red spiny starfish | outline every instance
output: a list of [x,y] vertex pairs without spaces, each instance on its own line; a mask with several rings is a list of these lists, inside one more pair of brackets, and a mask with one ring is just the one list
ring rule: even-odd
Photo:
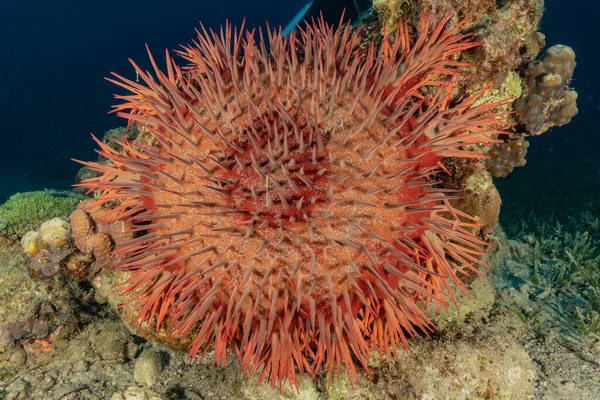
[[124,291],[133,307],[129,315],[135,322],[164,326],[173,339],[196,335],[189,352],[192,356],[213,347],[215,361],[225,363],[227,350],[234,353],[246,373],[259,372],[273,384],[287,379],[297,385],[297,374],[345,369],[351,381],[356,378],[355,359],[366,369],[373,350],[385,354],[407,345],[407,338],[426,334],[435,328],[415,302],[419,299],[445,306],[453,296],[448,282],[465,291],[460,274],[477,273],[487,244],[470,232],[478,221],[450,206],[451,194],[432,181],[445,157],[483,158],[482,153],[464,147],[491,143],[503,116],[491,112],[495,105],[473,105],[479,94],[453,105],[450,99],[454,77],[463,64],[455,61],[456,54],[479,45],[447,25],[448,17],[432,28],[424,16],[415,40],[410,37],[406,23],[401,22],[392,42],[386,40],[380,50],[359,50],[358,37],[345,24],[333,27],[319,20],[287,39],[269,30],[267,38],[226,26],[220,33],[200,31],[196,42],[179,53],[192,64],[183,72],[167,54],[167,72],[162,72],[151,57],[155,78],[134,65],[144,85],[117,75],[113,82],[131,92],[115,110],[131,122],[137,122],[157,141],[155,146],[123,140],[122,154],[97,141],[111,164],[84,163],[104,174],[81,185],[102,192],[97,204],[118,200],[106,218],[131,222],[139,236],[114,250],[127,258],[115,266],[130,272]]

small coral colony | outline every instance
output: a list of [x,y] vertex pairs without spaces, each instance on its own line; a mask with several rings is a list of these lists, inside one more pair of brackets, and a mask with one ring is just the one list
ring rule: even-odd
[[[147,327],[145,335],[188,344],[190,358],[211,351],[216,364],[224,364],[228,353],[235,357],[246,374],[255,374],[277,386],[286,381],[296,386],[298,374],[344,373],[355,383],[358,367],[368,372],[374,354],[388,355],[408,346],[409,338],[428,337],[435,329],[423,308],[455,306],[455,292],[466,292],[466,281],[490,268],[485,261],[489,235],[497,222],[500,200],[490,176],[504,176],[523,163],[527,145],[525,137],[565,123],[576,113],[575,93],[565,88],[575,65],[573,51],[561,45],[550,48],[539,61],[531,61],[523,79],[511,71],[492,71],[484,44],[495,38],[480,33],[481,16],[463,16],[457,10],[441,14],[424,3],[415,2],[407,15],[373,11],[378,18],[355,26],[316,19],[285,36],[280,30],[248,30],[227,25],[215,32],[201,28],[194,42],[176,53],[183,62],[173,60],[169,52],[159,59],[150,54],[152,72],[133,64],[140,81],[115,74],[109,80],[124,90],[114,111],[138,134],[98,143],[100,160],[84,163],[92,175],[78,184],[94,196],[82,202],[70,217],[73,240],[80,253],[93,254],[100,269],[119,272],[122,281],[113,295],[122,297],[124,318],[135,327]],[[22,241],[40,273],[47,276],[60,261],[60,241],[68,227],[53,219]],[[465,189],[471,179],[489,182],[484,193]]]

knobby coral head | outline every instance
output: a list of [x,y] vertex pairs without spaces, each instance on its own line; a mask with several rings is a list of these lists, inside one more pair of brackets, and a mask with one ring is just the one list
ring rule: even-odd
[[444,157],[483,158],[476,145],[491,144],[503,117],[492,112],[493,104],[474,106],[477,95],[457,103],[450,100],[454,79],[463,65],[455,61],[457,53],[479,45],[447,25],[448,17],[433,27],[425,15],[415,37],[410,37],[406,22],[379,48],[360,49],[358,35],[345,25],[331,26],[320,19],[286,39],[277,31],[255,33],[235,30],[228,25],[219,33],[199,31],[197,41],[179,52],[191,65],[181,69],[167,54],[166,72],[162,72],[151,57],[154,75],[135,67],[144,85],[116,75],[113,82],[129,91],[115,111],[142,126],[154,145],[123,140],[121,153],[96,140],[109,164],[84,163],[103,174],[80,185],[102,193],[95,206],[110,204],[104,219],[127,221],[136,237],[116,246],[117,268],[131,272],[122,292],[129,297],[131,321],[164,328],[173,339],[195,336],[189,350],[191,356],[214,349],[214,359],[225,364],[227,351],[234,355],[246,373],[259,373],[274,385],[286,380],[297,386],[297,375],[346,370],[351,381],[356,381],[356,361],[366,370],[373,351],[388,354],[407,346],[407,338],[427,335],[435,328],[416,303],[419,299],[445,307],[453,297],[449,283],[465,291],[460,275],[478,273],[487,244],[471,233],[478,220],[452,207],[448,201],[456,194],[439,186],[433,177],[441,171]]

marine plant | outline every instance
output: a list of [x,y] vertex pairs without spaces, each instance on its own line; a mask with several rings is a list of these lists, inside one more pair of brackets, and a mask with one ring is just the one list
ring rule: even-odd
[[[559,332],[561,337],[573,343],[592,343],[600,341],[600,254],[599,247],[600,239],[595,218],[584,212],[577,221],[573,220],[565,226],[554,220],[531,223],[526,235],[522,236],[523,240],[527,245],[523,246],[515,254],[515,259],[522,264],[530,267],[526,280],[532,285],[527,287],[529,303],[533,304],[525,313],[527,322],[538,334],[547,335],[551,332]],[[590,231],[580,231],[583,227],[596,228]]]
[[414,38],[405,22],[400,22],[392,39],[386,39],[380,48],[358,46],[359,36],[342,23],[334,27],[319,19],[285,39],[279,31],[247,31],[226,26],[218,32],[201,30],[196,41],[179,52],[190,64],[181,69],[166,52],[166,72],[161,71],[151,54],[154,76],[132,62],[143,84],[115,74],[111,81],[128,91],[114,111],[154,138],[156,146],[122,139],[122,153],[95,139],[109,164],[82,162],[102,174],[79,185],[101,194],[88,208],[105,207],[104,220],[130,223],[137,237],[117,245],[114,253],[123,259],[114,266],[130,273],[120,290],[126,296],[130,322],[165,329],[172,339],[194,338],[189,349],[190,357],[213,350],[215,362],[225,364],[228,351],[236,357],[245,373],[258,373],[275,385],[287,380],[297,386],[297,374],[335,373],[345,369],[351,382],[356,382],[356,361],[367,371],[373,351],[386,355],[408,346],[408,338],[428,336],[435,328],[416,302],[445,307],[455,300],[449,283],[466,292],[462,278],[488,266],[480,260],[489,245],[473,233],[480,222],[449,204],[457,194],[440,186],[434,177],[444,171],[443,161],[450,157],[481,160],[481,147],[493,143],[505,116],[493,111],[498,104],[473,105],[481,93],[453,102],[454,81],[463,66],[456,55],[479,45],[460,32],[461,24],[448,26],[450,15],[434,25],[425,14]]

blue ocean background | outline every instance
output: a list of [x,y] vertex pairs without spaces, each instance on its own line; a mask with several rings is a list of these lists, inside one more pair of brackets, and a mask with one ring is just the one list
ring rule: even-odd
[[[112,71],[132,78],[136,74],[127,59],[131,58],[147,68],[146,42],[159,59],[166,48],[172,50],[192,39],[199,21],[215,30],[227,20],[239,26],[245,17],[247,27],[286,25],[304,4],[304,0],[278,2],[266,0],[244,1],[209,1],[110,0],[91,2],[68,0],[47,2],[26,0],[1,0],[0,12],[0,203],[15,192],[48,188],[66,189],[73,183],[79,166],[70,159],[92,160],[96,158],[90,133],[100,136],[109,129],[124,125],[124,121],[108,112],[115,103],[112,95],[120,90],[104,79]],[[540,29],[546,36],[547,46],[559,43],[574,47],[578,64],[571,84],[579,94],[579,113],[568,126],[553,129],[539,137],[531,138],[526,167],[516,169],[509,177],[497,181],[503,200],[503,219],[514,218],[532,210],[576,213],[579,206],[600,210],[600,78],[600,47],[595,33],[600,15],[600,4],[593,0],[546,0],[546,10]],[[349,18],[357,17],[355,2],[351,0],[316,0],[310,13],[323,10],[327,20],[336,21],[345,7]],[[365,10],[370,0],[358,0],[358,7]]]

